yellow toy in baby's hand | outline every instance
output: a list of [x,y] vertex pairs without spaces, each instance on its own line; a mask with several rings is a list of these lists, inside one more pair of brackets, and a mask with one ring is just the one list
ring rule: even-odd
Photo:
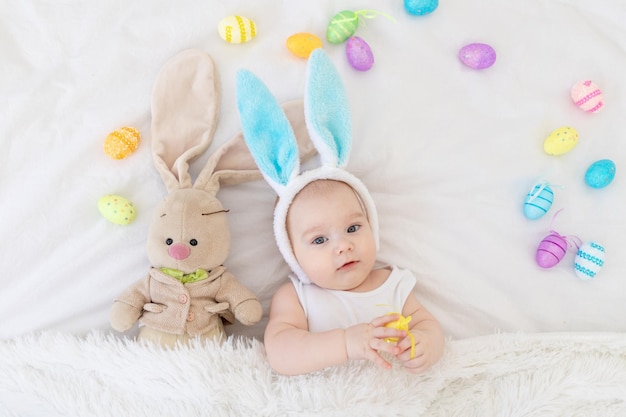
[[[396,314],[399,316],[399,319],[395,321],[386,324],[385,327],[400,330],[406,331],[411,340],[411,359],[413,359],[415,355],[415,341],[414,336],[410,333],[409,328],[409,324],[412,318],[411,316],[404,317],[400,313],[392,312],[387,315]],[[386,343],[397,343],[399,339],[396,337],[389,337],[384,339]]]

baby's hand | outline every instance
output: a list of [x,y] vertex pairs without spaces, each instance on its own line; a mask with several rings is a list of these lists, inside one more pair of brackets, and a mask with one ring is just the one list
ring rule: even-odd
[[364,359],[370,360],[379,365],[387,369],[391,369],[391,364],[382,357],[379,352],[386,352],[393,355],[397,355],[401,353],[401,348],[394,344],[388,343],[383,339],[394,337],[402,339],[408,334],[404,331],[385,327],[385,324],[398,320],[399,316],[396,314],[392,314],[379,317],[366,324],[364,323],[349,327],[345,331],[345,341],[348,358],[353,360]]
[[434,362],[433,357],[433,349],[427,335],[422,332],[416,330],[412,330],[413,339],[408,335],[399,341],[397,344],[399,351],[396,355],[397,359],[404,363],[403,365],[409,372],[417,374],[426,371]]

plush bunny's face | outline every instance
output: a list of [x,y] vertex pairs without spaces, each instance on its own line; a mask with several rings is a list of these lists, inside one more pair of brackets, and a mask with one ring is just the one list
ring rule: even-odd
[[230,234],[225,210],[222,205],[214,196],[202,190],[194,189],[182,189],[170,193],[157,208],[148,234],[147,253],[152,266],[156,268],[163,267],[180,270],[186,273],[191,273],[199,269],[210,270],[223,264],[228,255],[230,244]]

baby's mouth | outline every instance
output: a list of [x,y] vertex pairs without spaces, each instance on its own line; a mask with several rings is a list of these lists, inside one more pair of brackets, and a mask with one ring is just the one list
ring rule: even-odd
[[340,267],[337,269],[341,270],[346,269],[351,267],[357,264],[359,262],[357,261],[350,261],[345,263]]

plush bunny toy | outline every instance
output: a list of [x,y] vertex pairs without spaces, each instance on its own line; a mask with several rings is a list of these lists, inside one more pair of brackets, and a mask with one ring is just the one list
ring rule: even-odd
[[[263,310],[256,296],[236,279],[223,265],[229,253],[230,239],[226,210],[216,197],[220,185],[233,184],[262,178],[240,134],[234,136],[211,155],[193,184],[188,170],[190,161],[202,154],[210,145],[216,126],[219,103],[217,77],[212,59],[204,51],[186,50],[171,58],[159,72],[152,94],[152,151],[155,165],[169,193],[156,209],[148,234],[147,252],[151,267],[148,275],[124,291],[113,303],[110,317],[112,328],[121,332],[130,330],[138,320],[142,325],[137,338],[158,342],[167,347],[196,337],[219,340],[225,335],[223,322],[232,323],[235,319],[245,325],[253,325],[261,319]],[[311,145],[306,146],[307,138],[301,103],[292,102],[284,106],[306,149],[302,153],[304,160],[316,152]]]

